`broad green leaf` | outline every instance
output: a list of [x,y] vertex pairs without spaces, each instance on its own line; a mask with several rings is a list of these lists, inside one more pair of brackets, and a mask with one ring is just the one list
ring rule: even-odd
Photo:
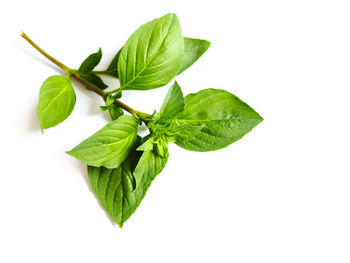
[[210,46],[210,42],[206,40],[196,39],[195,39],[184,37],[184,59],[181,67],[177,75],[181,74],[182,72],[188,68],[202,56]]
[[96,86],[100,89],[103,90],[107,88],[108,87],[103,81],[100,77],[93,73],[79,73],[79,76],[88,82],[95,85]]
[[[178,75],[180,74],[188,68],[202,56],[210,46],[210,42],[206,40],[196,39],[195,39],[184,37],[184,57],[183,62],[179,71],[177,74]],[[118,78],[118,60],[121,52],[121,48],[115,56],[108,67],[105,71],[101,72],[102,73],[109,75],[113,77]]]
[[140,203],[143,197],[143,191],[134,191],[135,187],[135,180],[132,174],[142,153],[132,150],[126,160],[117,168],[111,169],[103,167],[96,167],[88,166],[88,173],[92,188],[104,208],[120,227],[122,227],[124,222],[132,215]]
[[190,94],[185,97],[185,110],[177,118],[174,122],[176,144],[186,149],[196,151],[213,151],[225,147],[241,138],[264,119],[249,106],[234,95],[226,91],[217,89],[206,89],[194,94]]
[[[142,153],[134,150],[132,150],[126,160],[117,168],[113,169],[109,169],[102,167],[95,167],[89,166],[88,169],[89,178],[93,189],[101,203],[109,214],[117,223],[121,228],[124,222],[132,215],[140,204],[153,180],[162,170],[167,162],[168,154],[167,152],[165,157],[161,157],[152,151],[146,151]],[[136,179],[136,178],[138,178],[138,185]]]
[[118,78],[118,62],[121,51],[121,48],[114,57],[108,67],[103,73],[109,75],[113,77]]
[[51,76],[45,80],[40,89],[39,98],[39,103],[37,111],[41,129],[46,129],[55,126],[65,120],[71,113],[75,105],[76,100],[76,96],[70,80],[69,78],[62,76]]
[[121,88],[131,90],[147,90],[157,88],[166,85],[171,79],[175,77],[181,67],[184,55],[184,42],[179,21],[175,14],[170,13],[162,17],[154,20],[143,25],[132,34],[122,49],[118,62],[118,74],[120,81]]
[[101,47],[97,52],[90,55],[83,61],[78,70],[79,72],[83,73],[87,73],[92,71],[99,63],[102,57],[102,52]]
[[125,160],[135,143],[137,135],[138,120],[130,116],[123,115],[108,124],[100,130],[85,140],[73,149],[67,153],[79,160],[89,165],[97,167],[103,166],[107,168],[116,168]]
[[160,121],[168,120],[169,119],[173,119],[176,115],[184,110],[184,99],[183,94],[180,87],[176,81],[175,82],[169,89],[164,100],[160,110],[156,118]]

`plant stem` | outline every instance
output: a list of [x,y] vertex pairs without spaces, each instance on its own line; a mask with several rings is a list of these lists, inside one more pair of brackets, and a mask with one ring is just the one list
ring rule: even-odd
[[107,98],[107,94],[103,91],[97,87],[93,84],[85,80],[80,77],[79,73],[74,70],[69,69],[69,73],[70,73],[72,77],[82,84],[91,91],[92,91],[99,95],[103,98],[104,102]]
[[[37,50],[43,55],[59,67],[66,72],[67,75],[70,75],[75,79],[86,87],[86,88],[102,97],[104,101],[107,99],[107,94],[111,93],[107,91],[107,93],[100,89],[95,85],[83,79],[76,70],[73,70],[54,58],[43,50],[36,44],[23,32],[22,32],[21,36],[27,41]],[[140,119],[147,125],[149,121],[143,118],[142,119],[142,114],[145,114],[132,108],[118,100],[115,100],[114,103],[115,104],[121,108],[132,114],[134,116],[139,118]],[[112,92],[119,90],[117,89]]]
[[43,50],[37,45],[23,32],[22,31],[21,36],[26,40],[36,49],[43,55],[66,72],[68,72],[70,69],[65,65],[54,58]]

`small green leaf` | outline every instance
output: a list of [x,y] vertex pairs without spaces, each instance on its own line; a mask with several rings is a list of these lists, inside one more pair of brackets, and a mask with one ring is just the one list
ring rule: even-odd
[[90,72],[98,65],[101,60],[102,56],[102,51],[100,47],[98,51],[99,52],[94,53],[90,55],[83,61],[78,70],[78,71],[82,73],[86,73]]
[[177,118],[173,123],[173,127],[175,131],[176,144],[186,149],[196,151],[212,151],[225,147],[241,138],[264,119],[249,106],[234,95],[226,91],[217,89],[206,89],[194,94],[190,94],[185,97],[185,110]]
[[122,49],[120,49],[114,57],[108,67],[103,73],[113,77],[118,78],[118,62],[120,54]]
[[163,139],[160,139],[156,140],[156,147],[154,147],[155,152],[162,157],[165,157],[168,152],[168,141]]
[[182,72],[188,68],[202,56],[210,46],[210,42],[206,40],[196,39],[195,39],[184,37],[184,59],[181,67],[177,75],[181,74]]
[[166,85],[169,81],[175,77],[181,67],[184,55],[184,42],[179,21],[175,14],[171,13],[147,23],[138,28],[130,37],[122,49],[118,62],[118,74],[120,81],[121,89],[134,90],[147,90],[157,88]]
[[148,151],[153,149],[153,145],[154,139],[152,138],[150,138],[147,140],[140,146],[135,150],[139,151]]
[[134,118],[130,116],[122,115],[118,119],[111,122],[67,153],[79,160],[89,165],[97,167],[103,166],[107,168],[116,168],[125,160],[136,141],[137,133],[138,121]]
[[157,116],[157,118],[159,122],[175,118],[176,115],[180,113],[184,110],[184,99],[183,94],[180,87],[176,81],[175,82],[169,89],[164,100],[160,110]]
[[112,120],[116,120],[117,119],[124,114],[123,110],[118,106],[114,104],[111,104],[108,108],[109,113]]
[[93,73],[79,73],[79,76],[88,82],[95,85],[96,86],[100,89],[103,90],[107,88],[108,87],[99,76]]
[[39,103],[37,111],[41,129],[46,129],[55,126],[65,120],[71,113],[75,105],[76,100],[76,96],[70,80],[69,78],[62,76],[51,76],[45,80],[40,89],[39,98]]
[[145,194],[148,188],[154,179],[162,170],[165,166],[167,162],[169,154],[165,152],[163,157],[158,154],[153,150],[144,151],[137,165],[133,174],[136,182],[136,186],[135,190],[136,192],[141,191]]
[[114,96],[108,95],[105,103],[107,107],[108,106],[109,106],[113,104],[115,100],[113,97]]
[[106,111],[110,108],[107,106],[100,106],[100,108],[102,111]]

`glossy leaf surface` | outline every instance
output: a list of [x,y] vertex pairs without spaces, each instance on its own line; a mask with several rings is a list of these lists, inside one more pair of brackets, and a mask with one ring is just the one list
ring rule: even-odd
[[90,55],[83,61],[78,70],[79,72],[84,73],[90,72],[98,65],[101,60],[102,56],[102,52],[101,47],[97,52]]
[[99,167],[103,166],[107,168],[116,168],[125,160],[135,143],[137,135],[138,120],[129,116],[123,115],[116,120],[109,123],[100,130],[85,140],[73,149],[67,153],[79,160],[91,166]]
[[37,110],[39,120],[41,129],[46,129],[55,126],[65,120],[71,113],[75,105],[76,100],[76,96],[70,80],[69,78],[62,76],[51,76],[45,80],[40,89],[39,98],[39,104]]
[[180,74],[188,68],[195,62],[206,52],[210,45],[210,42],[206,40],[196,39],[184,37],[184,59],[181,67],[178,73],[179,74]]
[[184,112],[180,114],[174,122],[174,127],[176,131],[176,144],[186,149],[196,151],[213,151],[225,147],[241,138],[263,120],[261,116],[251,108],[251,107],[234,95],[226,91],[217,89],[206,89],[194,94],[190,94],[185,97],[185,108]]
[[88,166],[88,173],[92,188],[102,205],[108,213],[119,226],[122,227],[124,222],[133,214],[143,197],[143,192],[138,191],[134,192],[135,186],[135,180],[133,176],[133,172],[141,155],[141,152],[131,151],[127,158],[118,168],[110,169],[103,167],[96,167]]
[[170,13],[162,17],[154,20],[143,25],[135,31],[127,41],[122,50],[118,60],[118,75],[122,89],[137,90],[147,90],[157,88],[166,85],[171,79],[175,77],[181,67],[184,55],[184,42],[179,21],[175,14]]
[[158,121],[163,121],[171,119],[173,119],[176,115],[184,110],[184,103],[185,105],[183,94],[180,87],[176,81],[175,82],[169,89],[163,102],[160,110],[157,116]]
[[[168,154],[164,158],[157,155],[152,151],[140,152],[132,150],[127,158],[118,168],[110,169],[102,167],[95,167],[89,166],[88,171],[89,177],[93,190],[96,194],[102,205],[119,226],[122,227],[124,222],[132,215],[140,204],[153,180],[162,170],[167,162]],[[136,178],[140,179],[137,185],[135,177]]]

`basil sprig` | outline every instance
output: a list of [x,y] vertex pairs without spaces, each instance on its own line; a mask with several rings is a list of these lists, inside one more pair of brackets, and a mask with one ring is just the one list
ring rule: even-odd
[[[150,114],[139,111],[123,103],[120,99],[127,90],[148,90],[163,87],[188,68],[202,56],[211,44],[205,40],[183,37],[179,21],[175,14],[170,13],[142,25],[136,30],[112,59],[106,70],[95,70],[102,59],[102,50],[93,53],[84,60],[78,69],[71,69],[45,52],[22,32],[22,36],[35,48],[64,71],[67,76],[52,76],[45,80],[40,89],[38,111],[38,116],[42,130],[58,125],[71,114],[75,105],[76,97],[71,81],[72,77],[88,89],[102,97],[104,104],[99,108],[110,114],[111,121],[67,153],[86,164],[92,188],[104,208],[120,227],[136,210],[156,176],[163,170],[169,157],[169,143],[174,143],[187,150],[204,152],[217,150],[226,147],[244,136],[263,120],[261,116],[247,104],[234,95],[222,89],[204,89],[184,97],[180,85],[175,81],[170,87],[158,112]],[[103,80],[105,74],[119,79],[120,87],[107,90],[107,86]],[[138,125],[146,125],[149,131],[148,135],[142,138],[138,135]]]

